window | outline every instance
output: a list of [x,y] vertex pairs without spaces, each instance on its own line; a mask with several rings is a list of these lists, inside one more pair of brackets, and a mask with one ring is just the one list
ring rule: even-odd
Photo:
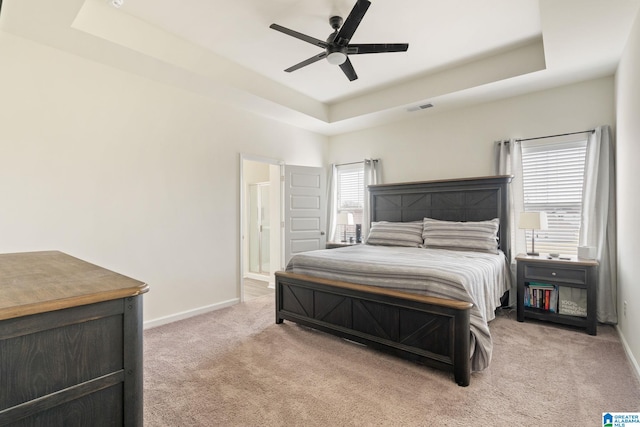
[[336,240],[347,240],[356,238],[355,224],[362,224],[363,219],[364,199],[364,163],[359,162],[354,164],[342,165],[337,165],[337,177],[336,181],[337,187],[337,218],[340,218],[340,213],[350,213],[353,217],[353,225],[337,224],[336,233],[337,231]]
[[[579,235],[587,139],[566,142],[545,142],[531,141],[523,142],[522,151],[524,211],[546,211],[550,229],[536,231],[536,251],[543,253],[557,253],[569,255],[576,255]],[[531,247],[530,232],[527,232],[527,248]]]

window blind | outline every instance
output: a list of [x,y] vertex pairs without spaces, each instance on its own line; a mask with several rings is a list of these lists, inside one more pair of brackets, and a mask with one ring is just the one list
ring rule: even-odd
[[362,210],[364,205],[364,164],[356,164],[352,165],[337,166],[338,184],[338,210]]
[[[523,142],[522,151],[524,211],[543,211],[547,213],[549,229],[536,231],[536,250],[542,253],[557,253],[569,255],[576,255],[579,235],[587,139],[567,142]],[[531,233],[527,232],[527,248],[531,245]]]
[[[337,209],[338,213],[345,212],[352,212],[355,224],[362,224],[364,204],[364,163],[356,163],[347,165],[338,165],[336,169],[337,173]],[[346,228],[346,237],[355,237],[355,226],[341,226]],[[345,230],[341,230],[342,235]]]

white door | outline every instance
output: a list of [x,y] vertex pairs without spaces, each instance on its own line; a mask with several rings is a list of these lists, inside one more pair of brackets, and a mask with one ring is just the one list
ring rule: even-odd
[[293,255],[297,253],[326,248],[326,174],[324,168],[285,165],[284,190],[285,201],[284,214],[285,266]]

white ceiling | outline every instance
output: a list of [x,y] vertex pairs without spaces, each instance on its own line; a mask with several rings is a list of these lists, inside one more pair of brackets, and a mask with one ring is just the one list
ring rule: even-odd
[[[320,48],[268,28],[272,22],[323,40],[332,32],[327,18],[337,14],[346,19],[356,0],[125,0],[121,9],[112,8],[110,0],[28,0],[3,0],[0,29],[48,45],[131,72],[207,96],[217,101],[328,135],[495,99],[613,74],[640,4],[637,0],[374,0],[353,37],[352,43],[409,43],[408,52],[350,56],[359,78],[350,83],[339,68],[322,60],[289,74],[282,70],[321,52]],[[430,102],[435,107],[410,113],[416,106]]]
[[537,0],[485,0],[481,2],[460,0],[374,0],[352,39],[352,43],[409,43],[410,48],[407,53],[398,53],[352,56],[351,60],[359,75],[359,80],[349,82],[339,68],[323,61],[289,74],[282,71],[288,67],[321,52],[320,48],[270,29],[269,24],[276,23],[324,41],[332,31],[328,18],[334,14],[346,19],[356,0],[318,0],[314,1],[286,0],[273,1],[255,0],[236,1],[214,0],[181,0],[178,7],[176,2],[152,0],[126,0],[122,10],[189,40],[284,85],[288,86],[321,102],[330,102],[418,76],[450,64],[539,37],[541,33],[540,18]]

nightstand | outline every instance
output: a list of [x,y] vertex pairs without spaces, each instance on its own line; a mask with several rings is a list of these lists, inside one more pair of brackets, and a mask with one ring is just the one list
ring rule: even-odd
[[573,257],[569,259],[549,258],[545,256],[530,256],[521,254],[516,257],[517,265],[517,320],[523,322],[525,318],[530,318],[586,328],[587,334],[596,335],[597,327],[596,311],[597,307],[596,297],[597,293],[597,272],[598,262],[594,260],[584,260]]

